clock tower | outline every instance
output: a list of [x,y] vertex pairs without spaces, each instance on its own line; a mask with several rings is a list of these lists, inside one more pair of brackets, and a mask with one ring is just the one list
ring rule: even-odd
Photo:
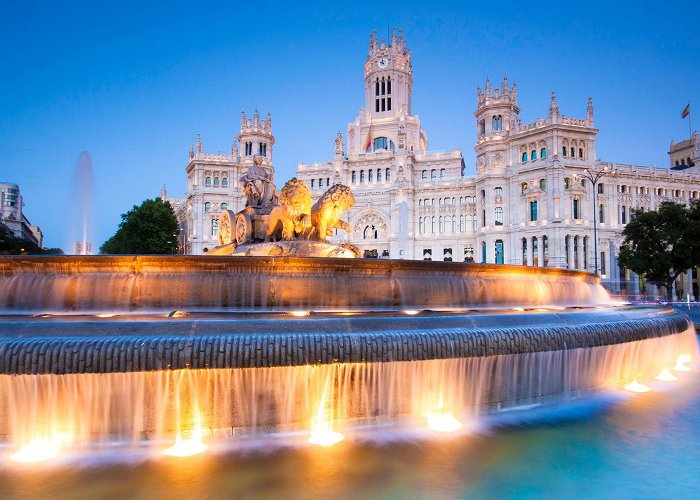
[[411,54],[401,31],[397,34],[396,28],[394,28],[388,44],[383,41],[379,42],[375,32],[370,35],[369,53],[364,66],[365,86],[365,109],[374,117],[380,118],[404,114],[411,115],[411,101],[412,77]]

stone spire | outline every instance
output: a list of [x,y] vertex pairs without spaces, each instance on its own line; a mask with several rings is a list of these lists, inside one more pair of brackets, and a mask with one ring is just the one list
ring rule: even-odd
[[594,120],[594,113],[593,108],[592,97],[588,97],[587,112],[587,120],[591,126],[593,126]]
[[255,127],[259,127],[260,121],[260,117],[258,109],[257,108],[254,110],[253,119],[253,124]]
[[504,77],[501,86],[501,93],[504,95],[508,93],[508,82],[507,75],[504,75]]
[[239,157],[239,153],[238,144],[236,138],[234,138],[232,143],[231,150],[231,155],[233,158],[237,158]]
[[559,116],[559,109],[556,97],[556,92],[553,91],[551,95],[551,103],[549,109],[549,117],[551,118],[557,116]]
[[202,152],[202,145],[201,140],[201,136],[198,132],[196,140],[196,152],[197,154],[201,154]]
[[194,145],[190,144],[189,153],[189,157],[191,160],[194,156],[194,151],[193,146]]
[[516,83],[514,82],[511,88],[510,93],[511,101],[514,103],[512,104],[517,104],[517,96]]
[[491,95],[492,85],[487,75],[485,86],[485,92],[487,95]]

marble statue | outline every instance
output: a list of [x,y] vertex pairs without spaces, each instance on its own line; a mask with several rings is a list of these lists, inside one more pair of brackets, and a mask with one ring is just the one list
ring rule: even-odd
[[275,186],[273,183],[273,174],[266,169],[263,165],[264,158],[258,154],[253,157],[253,163],[249,168],[247,173],[240,178],[240,183],[243,189],[247,199],[246,206],[255,208],[272,209],[277,203],[278,199]]

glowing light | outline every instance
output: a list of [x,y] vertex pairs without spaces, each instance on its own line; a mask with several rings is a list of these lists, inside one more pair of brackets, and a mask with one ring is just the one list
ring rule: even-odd
[[311,312],[307,311],[292,311],[289,313],[293,316],[298,317],[302,317],[309,316]]
[[174,445],[164,450],[163,449],[163,454],[179,457],[184,457],[191,456],[202,453],[208,448],[202,441],[202,434],[201,427],[197,427],[192,431],[191,435],[188,439],[184,439],[181,434],[178,434]]
[[651,391],[649,387],[644,384],[637,381],[638,380],[632,380],[634,381],[624,386],[625,389],[629,391],[639,393],[643,393]]
[[101,318],[111,318],[116,316],[116,314],[97,314],[96,317]]
[[681,372],[686,372],[691,371],[691,367],[690,369],[681,359],[681,357],[679,357],[679,358],[676,363],[676,364],[673,368],[673,370]]
[[656,380],[672,382],[670,381],[676,381],[678,380],[676,376],[674,376],[668,368],[664,368],[655,378]]
[[524,312],[525,310],[524,308],[520,307],[516,307],[512,309],[514,310],[512,311]]
[[690,363],[692,360],[692,358],[690,354],[683,354],[678,357],[678,361],[684,363]]
[[314,430],[308,440],[308,442],[312,444],[326,447],[334,445],[344,440],[344,436],[342,433],[336,432],[331,429],[317,429],[319,430]]
[[420,311],[418,310],[404,310],[403,313],[407,315],[416,315],[420,313]]
[[48,460],[54,458],[59,454],[60,448],[59,444],[57,440],[41,439],[37,439],[24,446],[9,457],[16,462],[29,463],[38,462]]
[[430,413],[427,418],[427,425],[430,430],[441,432],[454,432],[462,428],[463,424],[456,419],[451,413],[447,412]]

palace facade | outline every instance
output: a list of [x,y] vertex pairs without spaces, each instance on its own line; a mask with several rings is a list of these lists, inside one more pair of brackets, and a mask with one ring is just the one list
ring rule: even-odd
[[[349,241],[358,246],[366,257],[474,262],[556,267],[600,272],[605,285],[614,292],[640,293],[639,277],[616,265],[623,231],[633,209],[655,210],[665,200],[687,203],[700,196],[700,144],[696,133],[690,140],[671,144],[670,169],[600,162],[597,153],[593,102],[589,97],[585,116],[578,118],[563,115],[553,92],[546,116],[530,123],[520,121],[516,86],[504,78],[500,84],[487,83],[476,91],[475,126],[476,176],[466,176],[464,159],[460,149],[437,153],[428,151],[428,136],[412,109],[412,56],[402,33],[394,30],[388,43],[370,35],[369,52],[364,65],[364,104],[344,135],[337,133],[332,160],[318,164],[298,164],[297,177],[307,183],[315,199],[336,182],[351,186],[357,205],[344,215],[353,233],[340,232],[333,238],[336,242]],[[182,229],[183,252],[198,254],[216,245],[218,214],[222,209],[242,210],[246,199],[237,183],[257,153],[265,158],[265,163],[271,170],[273,137],[270,117],[261,120],[256,111],[252,119],[242,116],[241,129],[229,155],[203,153],[199,137],[187,163],[188,189],[186,199],[176,202]],[[690,271],[677,284],[686,295],[697,296],[697,273]],[[591,172],[606,171],[594,187],[590,178]],[[592,234],[595,216],[597,246]]]

